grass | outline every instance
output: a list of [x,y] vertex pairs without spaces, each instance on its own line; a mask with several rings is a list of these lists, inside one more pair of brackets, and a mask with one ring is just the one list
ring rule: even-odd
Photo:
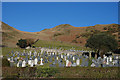
[[71,67],[69,68],[59,68],[60,73],[58,73],[54,76],[61,78],[61,77],[64,78],[119,78],[120,76],[119,74],[118,76],[119,70],[118,72],[118,68],[114,67],[115,68],[108,67],[110,68],[98,68],[84,67]]
[[120,75],[119,68],[115,67],[97,68],[85,67],[74,67],[58,68],[36,68],[38,69],[34,68],[22,68],[10,67],[12,68],[8,67],[4,67],[2,68],[3,76],[6,77],[14,77],[11,75],[14,75],[24,78],[28,77],[26,78],[34,77],[36,76],[38,78],[42,77],[46,78],[50,77],[55,78],[118,78],[116,79],[120,78]]
[[2,55],[4,55],[5,56],[13,51],[14,52],[19,51],[23,52],[23,50],[28,51],[30,50],[20,49],[22,48],[17,48],[7,47],[3,47],[2,50]]
[[58,48],[56,49],[62,48],[66,50],[74,48],[76,50],[83,50],[81,49],[85,50],[89,50],[91,49],[87,48],[75,45],[68,43],[57,41],[47,41],[39,40],[38,42],[34,44],[36,47],[45,47],[50,48],[48,47],[53,48]]

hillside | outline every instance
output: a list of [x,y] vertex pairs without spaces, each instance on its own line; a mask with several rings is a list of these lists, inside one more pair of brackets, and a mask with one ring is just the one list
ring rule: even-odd
[[1,30],[2,36],[2,45],[10,47],[16,47],[16,45],[17,41],[21,38],[31,38],[35,40],[39,39],[41,40],[56,41],[66,42],[72,44],[77,45],[84,46],[85,42],[86,44],[86,40],[90,35],[100,32],[108,32],[114,35],[114,37],[115,35],[117,40],[118,34],[118,29],[117,31],[118,25],[116,24],[111,24],[103,25],[99,25],[84,27],[75,27],[69,24],[62,24],[50,29],[46,29],[39,32],[26,32],[18,30],[8,25],[3,22],[2,23],[2,32]]

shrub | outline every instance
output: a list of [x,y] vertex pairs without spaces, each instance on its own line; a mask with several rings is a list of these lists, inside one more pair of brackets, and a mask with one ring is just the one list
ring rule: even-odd
[[81,36],[77,35],[76,34],[76,38],[79,38]]
[[17,44],[15,44],[21,48],[27,48],[25,47],[30,46],[31,47],[34,42],[34,40],[32,39],[21,39],[17,41],[19,42]]
[[54,37],[65,34],[63,33],[56,33],[55,32]]
[[17,41],[19,42],[15,45],[17,45],[22,48],[26,48],[27,46],[27,40],[25,39],[21,39]]
[[37,77],[52,77],[58,72],[57,68],[40,68],[36,70],[37,72]]
[[107,30],[107,28],[105,27],[102,29]]
[[72,43],[79,43],[75,40],[72,40]]
[[2,58],[2,67],[10,67],[10,63],[9,62],[6,58]]

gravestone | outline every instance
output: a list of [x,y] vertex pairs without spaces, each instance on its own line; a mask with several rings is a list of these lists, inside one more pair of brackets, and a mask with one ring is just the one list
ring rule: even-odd
[[15,58],[14,61],[17,65],[17,58]]
[[38,59],[36,57],[34,61],[35,63],[36,66],[38,62]]
[[43,59],[44,58],[41,58],[40,65],[43,65],[43,61],[42,63]]
[[35,66],[34,65],[33,60],[31,60],[30,68],[31,67]]
[[99,67],[99,64],[97,63],[95,63],[95,67]]
[[112,62],[112,57],[110,57],[110,62]]
[[29,66],[32,62],[32,60],[28,60],[28,61]]
[[26,67],[26,64],[25,59],[22,63],[22,67]]
[[74,62],[75,58],[73,55],[73,60]]
[[13,67],[14,66],[14,62],[10,62],[10,67]]
[[66,60],[66,67],[68,67],[69,61],[70,60]]
[[8,61],[10,61],[10,58],[7,58]]
[[76,63],[77,66],[80,65],[80,60],[78,59],[77,58]]
[[22,60],[20,60],[19,63],[19,67],[22,67]]
[[106,64],[109,65],[109,58],[107,56],[107,60]]
[[92,62],[91,67],[95,67],[95,63],[93,63]]
[[76,63],[73,63],[72,66],[75,67],[77,66]]
[[88,61],[85,61],[85,67],[88,67]]

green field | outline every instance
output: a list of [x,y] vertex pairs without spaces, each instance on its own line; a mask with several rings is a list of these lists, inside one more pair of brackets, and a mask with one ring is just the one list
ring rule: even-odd
[[27,50],[19,48],[14,48],[10,47],[12,48],[8,47],[3,47],[2,50],[2,55],[4,55],[5,56],[13,51],[13,52],[18,51],[24,52],[22,51],[26,50],[24,51],[30,51],[28,50]]
[[46,41],[40,40],[33,45],[37,47],[42,47],[53,48],[57,48],[57,49],[61,48],[66,50],[70,49],[81,50],[91,50],[88,48],[84,47],[73,44],[63,42],[57,41]]

